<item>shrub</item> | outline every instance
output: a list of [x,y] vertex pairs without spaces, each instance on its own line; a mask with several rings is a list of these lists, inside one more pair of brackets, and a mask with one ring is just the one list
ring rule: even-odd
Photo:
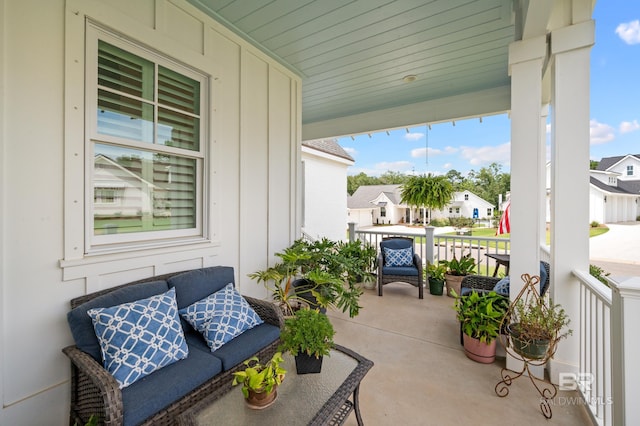
[[590,264],[589,269],[590,275],[591,275],[606,285],[609,286],[609,284],[606,278],[611,274],[609,272],[605,272],[602,268],[592,264]]
[[596,228],[600,226],[600,223],[596,221],[592,221],[590,224],[590,225],[592,228]]
[[448,219],[441,219],[437,218],[430,221],[429,225],[435,227],[440,227],[449,226],[449,222]]

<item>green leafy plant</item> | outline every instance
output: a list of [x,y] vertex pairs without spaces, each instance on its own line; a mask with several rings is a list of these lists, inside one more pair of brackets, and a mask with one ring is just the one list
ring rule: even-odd
[[296,312],[294,316],[285,320],[285,327],[281,334],[281,344],[279,349],[283,351],[289,351],[294,357],[301,353],[305,353],[310,356],[314,356],[317,358],[328,355],[330,350],[333,346],[333,337],[335,333],[334,329],[328,317],[317,310],[309,309],[303,309]]
[[[373,270],[375,259],[375,249],[358,241],[349,243],[337,242],[324,238],[316,241],[310,241],[303,239],[296,240],[292,245],[276,255],[282,260],[268,269],[249,274],[249,277],[263,283],[271,292],[274,299],[282,302],[290,308],[291,300],[300,299],[303,292],[310,292],[315,298],[320,307],[339,309],[353,317],[357,315],[360,309],[359,300],[362,290],[356,283],[374,280]],[[306,279],[305,286],[296,290],[292,284],[295,279]]]
[[406,182],[402,185],[401,194],[401,202],[410,205],[418,207],[426,207],[430,212],[429,217],[432,217],[431,212],[432,209],[442,209],[450,202],[453,196],[454,192],[453,186],[446,176],[435,176],[429,173],[424,175],[410,176]]
[[459,276],[465,276],[470,274],[474,272],[476,267],[475,260],[470,254],[463,255],[460,259],[456,259],[455,253],[451,260],[441,260],[440,263],[444,265],[447,269],[447,274]]
[[436,263],[428,263],[426,269],[425,267],[425,272],[429,279],[440,281],[444,281],[446,272],[447,272],[447,268],[445,264],[441,262]]
[[[85,426],[97,426],[98,424],[98,417],[95,415],[91,415],[89,419],[85,424]],[[78,426],[77,420],[74,424],[74,426]]]
[[469,295],[459,296],[454,291],[455,303],[454,308],[457,314],[457,318],[461,323],[463,333],[484,343],[490,343],[499,336],[501,322],[508,308],[508,299],[502,296],[493,291],[480,293],[473,291]]
[[589,269],[590,275],[591,275],[607,286],[609,286],[609,283],[606,277],[607,277],[611,274],[609,273],[604,271],[602,268],[592,264],[590,264]]
[[265,392],[270,393],[276,385],[280,385],[285,377],[286,371],[280,365],[284,360],[281,352],[276,352],[268,362],[264,364],[260,364],[258,357],[253,357],[243,362],[246,367],[244,370],[233,373],[233,377],[232,386],[242,384],[242,393],[246,399],[249,395],[249,390],[259,393]]
[[596,228],[600,226],[600,223],[596,221],[592,221],[590,224],[590,225],[592,228]]

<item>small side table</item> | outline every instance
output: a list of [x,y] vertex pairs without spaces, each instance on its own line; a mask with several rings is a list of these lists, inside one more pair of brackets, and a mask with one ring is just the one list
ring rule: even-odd
[[509,273],[510,261],[510,254],[487,253],[486,256],[495,260],[496,264],[492,277],[496,277],[498,270],[501,265],[506,268],[506,275],[510,274]]

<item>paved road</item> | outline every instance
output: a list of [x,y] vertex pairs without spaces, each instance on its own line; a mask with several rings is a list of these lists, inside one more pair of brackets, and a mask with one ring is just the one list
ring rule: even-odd
[[607,224],[610,230],[606,233],[595,237],[590,238],[590,259],[591,263],[603,268],[606,272],[610,272],[612,276],[640,276],[640,222],[626,222],[622,223]]

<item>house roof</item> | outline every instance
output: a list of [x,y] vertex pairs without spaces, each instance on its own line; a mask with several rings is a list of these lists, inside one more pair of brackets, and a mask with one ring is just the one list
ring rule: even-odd
[[321,139],[305,141],[302,142],[302,145],[325,153],[338,157],[346,159],[350,161],[356,161],[340,146],[335,138],[330,139]]
[[376,205],[372,204],[372,200],[376,199],[382,192],[395,204],[399,204],[401,198],[400,191],[401,185],[365,185],[359,186],[352,196],[348,197],[347,206],[350,209],[363,209],[377,207]]
[[628,154],[621,156],[605,157],[601,159],[598,165],[596,170],[605,171],[627,157],[630,156],[634,157],[640,161],[640,154]]
[[608,185],[601,181],[593,177],[590,177],[590,183],[596,187],[600,189],[609,193],[615,194],[632,195],[636,195],[640,194],[640,181],[636,181],[624,182],[618,179],[618,186],[612,186]]

